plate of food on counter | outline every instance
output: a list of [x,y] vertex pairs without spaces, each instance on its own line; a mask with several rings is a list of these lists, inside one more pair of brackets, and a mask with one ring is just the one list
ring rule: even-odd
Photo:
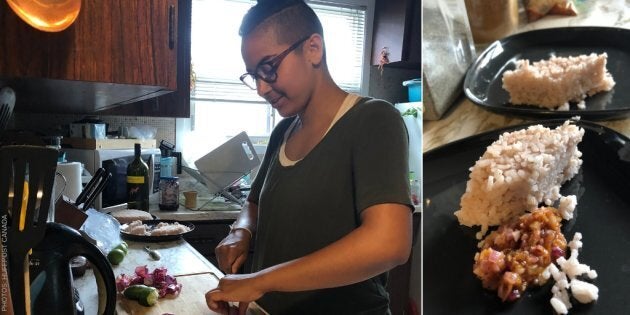
[[424,153],[423,266],[423,308],[426,313],[435,314],[626,314],[630,309],[625,300],[630,287],[630,210],[630,139],[604,126],[576,118],[538,121],[488,132],[463,139]]
[[187,234],[194,230],[194,224],[187,222],[172,220],[135,220],[128,223],[122,224],[120,227],[120,231],[122,238],[133,241],[146,242],[159,242],[176,240]]
[[630,66],[630,29],[607,27],[563,27],[529,31],[515,34],[494,42],[478,56],[467,72],[463,86],[465,95],[475,104],[493,112],[543,119],[581,117],[592,121],[619,118],[630,116],[630,80],[626,80]]
[[122,209],[113,211],[107,213],[115,218],[120,224],[124,224],[129,223],[133,221],[140,220],[140,221],[145,220],[157,220],[158,218],[152,214],[147,211],[136,209]]

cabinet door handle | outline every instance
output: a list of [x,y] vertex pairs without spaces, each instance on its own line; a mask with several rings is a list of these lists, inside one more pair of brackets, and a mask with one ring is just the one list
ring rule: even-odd
[[174,5],[169,5],[168,20],[168,45],[170,49],[174,49],[175,43],[175,9]]

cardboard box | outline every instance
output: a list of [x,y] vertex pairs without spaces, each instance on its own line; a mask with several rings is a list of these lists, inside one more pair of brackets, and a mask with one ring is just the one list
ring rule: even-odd
[[70,126],[70,136],[74,138],[100,139],[106,139],[106,124],[90,123],[71,123]]

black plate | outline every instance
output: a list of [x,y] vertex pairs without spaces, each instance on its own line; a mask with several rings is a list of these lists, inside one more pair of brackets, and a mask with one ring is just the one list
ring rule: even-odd
[[[514,303],[502,303],[495,293],[484,289],[472,271],[477,241],[474,234],[479,230],[460,225],[453,213],[457,210],[469,176],[469,170],[492,142],[503,132],[524,128],[532,124],[526,124],[470,137],[427,152],[424,156],[424,186],[425,202],[431,200],[423,212],[423,305],[425,314],[555,314],[550,304],[552,281],[542,287],[529,289],[522,298]],[[581,121],[576,124],[585,129],[585,134],[579,148],[583,154],[583,164],[578,174],[560,188],[563,195],[577,195],[578,202],[572,221],[563,221],[563,234],[570,240],[576,231],[583,233],[583,245],[579,255],[580,262],[589,265],[599,273],[593,283],[599,287],[599,299],[595,304],[583,305],[575,302],[569,314],[630,314],[630,305],[626,301],[630,287],[630,139],[612,130],[594,123]],[[548,120],[539,123],[552,128],[562,124],[563,120]]]
[[[568,118],[578,115],[584,119],[595,120],[618,118],[630,116],[630,82],[627,78],[630,74],[630,29],[599,27],[567,27],[538,30],[516,34],[491,44],[477,59],[467,72],[464,83],[464,92],[471,101],[485,109],[503,114],[509,114],[543,119]],[[532,62],[556,56],[563,57],[606,52],[608,56],[607,68],[617,83],[610,92],[601,92],[585,99],[586,109],[579,109],[573,103],[568,111],[555,111],[532,106],[517,106],[509,103],[509,94],[502,87],[502,76],[504,71],[515,69],[517,59],[528,59]]]
[[179,234],[172,235],[152,236],[138,235],[130,234],[121,230],[121,234],[122,238],[132,241],[145,242],[159,242],[176,240],[180,238],[186,234],[192,232],[195,227],[192,223],[174,220],[143,220],[142,223],[147,225],[151,228],[159,223],[163,222],[168,223],[173,223],[177,222],[190,228],[190,231]]

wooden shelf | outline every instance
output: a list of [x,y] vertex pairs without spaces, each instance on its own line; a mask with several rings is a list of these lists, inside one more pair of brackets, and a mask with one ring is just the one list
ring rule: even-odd
[[78,149],[133,149],[135,143],[140,143],[142,148],[156,148],[156,139],[96,139],[74,138],[64,138],[62,141],[62,145],[66,147]]

